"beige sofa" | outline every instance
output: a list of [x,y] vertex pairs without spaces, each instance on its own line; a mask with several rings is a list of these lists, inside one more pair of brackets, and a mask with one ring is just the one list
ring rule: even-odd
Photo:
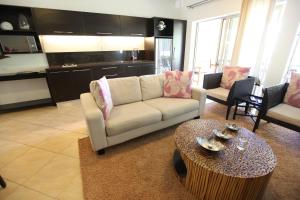
[[192,88],[192,99],[168,98],[163,97],[163,75],[149,75],[147,76],[135,77],[117,78],[108,80],[114,106],[109,119],[105,121],[101,111],[97,105],[91,93],[87,93],[81,94],[80,98],[88,129],[90,141],[92,145],[93,150],[103,153],[104,148],[121,143],[128,140],[171,126],[178,123],[198,117],[203,113],[205,104],[206,96],[205,90]]

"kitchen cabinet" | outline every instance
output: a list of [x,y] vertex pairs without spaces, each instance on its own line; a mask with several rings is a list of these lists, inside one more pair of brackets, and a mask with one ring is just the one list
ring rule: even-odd
[[172,65],[172,70],[176,70],[183,71],[184,61],[185,51],[185,47],[186,29],[186,21],[184,20],[174,20],[173,37],[173,46]]
[[82,13],[73,11],[57,10],[51,9],[33,8],[32,13],[36,30],[40,35],[83,35],[84,33],[84,29]]
[[173,19],[159,18],[153,18],[154,25],[153,23],[154,35],[156,37],[171,37],[173,36],[174,26],[174,21]]
[[88,69],[71,69],[73,70],[68,69],[64,70],[65,69],[52,71],[47,70],[47,78],[50,91],[52,98],[54,102],[68,101],[69,100],[78,99],[82,93],[89,92],[89,85],[92,80],[92,73],[91,69],[86,68]]
[[76,99],[80,98],[80,94],[85,93],[90,91],[89,86],[89,85],[92,80],[92,70],[90,69],[76,69],[71,71],[71,82],[73,87],[72,88],[72,96]]
[[65,71],[59,71],[47,72],[47,78],[51,96],[54,102],[58,102],[70,100],[74,99],[74,96],[72,90],[72,84],[71,71],[67,70],[63,70]]
[[120,16],[118,15],[98,14],[94,13],[83,13],[83,19],[85,27],[85,34],[88,35],[96,35],[105,36],[116,35],[120,35]]
[[143,37],[147,36],[147,28],[148,22],[147,18],[134,17],[126,16],[120,16],[121,28],[121,35],[126,36],[139,36]]
[[109,79],[109,78],[113,78],[133,76],[138,76],[151,74],[155,74],[155,70],[154,63],[135,63],[131,64],[107,65],[87,67],[83,67],[61,68],[47,69],[47,79],[51,95],[53,102],[57,103],[58,102],[71,100],[80,98],[80,94],[87,92],[89,92],[89,85],[92,80],[97,80],[105,76]]
[[104,76],[106,76],[106,78],[115,78],[120,76],[120,66],[100,66],[98,67],[94,67],[93,70],[93,80],[97,80],[103,77]]

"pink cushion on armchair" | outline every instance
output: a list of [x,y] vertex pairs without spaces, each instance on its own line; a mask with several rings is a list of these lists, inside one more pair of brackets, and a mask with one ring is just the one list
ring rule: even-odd
[[235,81],[242,80],[247,78],[250,70],[250,68],[234,66],[227,66],[223,68],[223,73],[221,82],[220,86],[226,89],[231,89],[231,88]]
[[175,71],[167,71],[166,73],[165,71],[164,88],[164,97],[181,98],[191,98],[191,93],[192,75],[192,71],[187,72]]
[[297,73],[293,72],[291,76],[291,79],[286,93],[284,99],[284,103],[300,108],[300,73]]

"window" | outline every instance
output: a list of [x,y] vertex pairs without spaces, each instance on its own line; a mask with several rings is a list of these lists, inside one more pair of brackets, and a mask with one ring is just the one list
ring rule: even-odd
[[288,66],[287,72],[284,77],[282,81],[283,82],[288,82],[290,78],[291,74],[291,72],[300,72],[300,26],[299,26],[297,35],[296,36],[293,49],[292,50],[289,63]]
[[203,81],[203,77],[205,73],[214,73],[222,70],[222,66],[230,64],[235,41],[238,27],[239,15],[232,15],[234,16],[229,16],[210,20],[197,22],[196,24],[195,37],[195,42],[193,56],[193,84],[201,86]]

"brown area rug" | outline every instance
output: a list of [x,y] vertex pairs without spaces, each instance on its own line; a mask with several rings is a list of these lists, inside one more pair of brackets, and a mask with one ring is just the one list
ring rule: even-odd
[[[177,126],[174,126],[130,141],[107,149],[106,154],[101,156],[96,155],[92,150],[88,138],[79,140],[80,163],[82,175],[84,196],[87,200],[98,199],[193,199],[193,197],[178,180],[172,165],[172,157],[175,146],[173,137],[172,136]],[[265,193],[264,199],[284,199],[289,200],[296,199],[300,199],[300,133],[269,123],[262,123],[256,133],[263,138],[269,143],[277,157],[278,162]],[[215,103],[211,103],[206,106],[204,118],[209,119],[224,119],[226,110],[225,106]],[[238,117],[236,121],[246,128],[252,130],[253,122],[246,117]]]

